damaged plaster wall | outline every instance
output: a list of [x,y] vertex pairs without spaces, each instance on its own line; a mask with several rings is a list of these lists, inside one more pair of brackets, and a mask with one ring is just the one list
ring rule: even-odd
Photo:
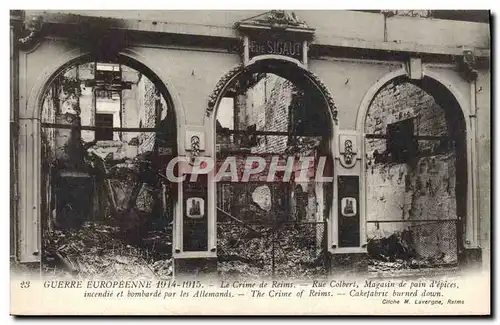
[[[52,167],[52,162],[54,161],[56,152],[56,135],[59,130],[50,128],[42,128],[41,133],[41,161],[42,177],[41,181],[42,187],[41,212],[42,232],[46,233],[51,230],[52,224],[49,222],[52,209],[52,181],[50,171]],[[56,97],[58,92],[57,86],[53,84],[49,88],[45,96],[42,109],[41,117],[42,123],[55,123],[56,113],[58,101]]]
[[[412,220],[434,220],[453,219],[457,218],[455,187],[456,174],[455,163],[456,158],[454,145],[442,140],[418,140],[418,154],[415,163],[401,163],[387,160],[386,139],[366,139],[367,162],[366,167],[367,195],[367,221]],[[370,107],[365,126],[365,134],[387,134],[387,125],[413,117],[414,135],[443,136],[448,134],[448,125],[444,110],[436,104],[434,98],[417,86],[407,82],[392,82],[385,86],[374,99]],[[383,238],[395,233],[399,235],[405,230],[410,230],[412,245],[419,257],[440,259],[446,262],[454,262],[457,258],[457,230],[455,221],[445,222],[393,222],[367,223],[367,238]]]
[[[115,118],[119,118],[118,123],[113,123],[113,127],[145,127],[154,128],[156,119],[155,110],[155,85],[147,78],[137,71],[121,65],[121,81],[129,84],[130,88],[110,96],[106,92],[94,97],[94,63],[86,63],[79,65],[73,66],[66,70],[52,82],[45,96],[42,109],[42,122],[69,125],[95,126],[95,113],[101,113],[100,108],[116,111]],[[51,216],[54,206],[51,190],[53,186],[51,177],[55,175],[53,171],[73,169],[72,165],[64,163],[71,160],[68,147],[71,132],[68,128],[42,128],[43,185],[45,189],[44,205],[43,209],[44,215]],[[112,140],[99,141],[87,151],[109,161],[127,159],[128,163],[139,154],[153,149],[155,138],[155,132],[114,132]],[[127,193],[131,192],[132,184],[122,182],[116,189],[115,197],[116,203],[120,206],[126,205]],[[81,130],[81,140],[88,142],[95,140],[95,131],[87,130]],[[160,95],[162,106],[161,118],[166,118],[167,108],[165,100]],[[142,201],[143,193],[141,192],[138,199],[138,206]],[[84,172],[89,171],[85,167],[74,171]],[[106,201],[105,195],[100,201]],[[86,167],[90,166],[87,161]]]
[[[52,89],[53,93],[53,103],[55,110],[55,116],[54,120],[56,124],[74,125],[78,125],[82,122],[80,121],[81,109],[80,105],[81,89],[81,84],[79,81],[79,66],[73,66],[55,81],[55,85]],[[65,147],[70,137],[71,131],[70,129],[58,129],[55,134],[56,158],[62,160],[66,159],[66,152]]]
[[[137,97],[136,106],[143,108],[138,113],[136,121],[137,125],[136,126],[147,128],[154,128],[156,121],[155,122],[156,117],[155,112],[156,88],[152,81],[141,75],[136,86],[137,92],[136,91]],[[138,152],[143,153],[148,151],[152,151],[155,139],[155,134],[150,132],[141,132],[138,136]],[[163,96],[160,96],[161,104],[161,120],[165,119],[168,109],[166,102]]]
[[[97,113],[104,113],[113,114],[113,127],[136,127],[155,128],[155,85],[146,77],[136,70],[122,65],[121,70],[121,80],[130,84],[130,89],[124,89],[110,98],[98,96],[95,100]],[[51,107],[47,107],[48,101],[44,101],[44,111],[52,111],[54,106],[54,117],[50,123],[72,125],[95,126],[95,114],[93,106],[93,86],[88,83],[94,80],[94,63],[86,63],[77,66],[73,66],[65,71],[61,77],[57,79],[53,86],[59,89],[58,103],[53,103]],[[153,149],[155,137],[154,132],[113,132],[113,140],[99,141],[95,151],[103,158],[112,153],[115,159],[130,158]],[[57,129],[55,135],[58,158],[64,158],[65,153],[63,149],[69,138],[71,130],[67,129]],[[65,93],[62,83],[66,79],[79,84],[79,92]],[[81,135],[83,141],[88,142],[93,141],[95,137],[95,131],[87,130],[82,130]],[[161,119],[165,119],[167,112],[167,105],[164,97],[160,96],[162,105]]]

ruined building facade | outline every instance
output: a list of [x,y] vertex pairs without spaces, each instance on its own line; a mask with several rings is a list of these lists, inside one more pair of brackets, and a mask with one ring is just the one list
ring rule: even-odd
[[[171,252],[175,263],[212,263],[217,257],[218,224],[224,211],[234,217],[250,205],[258,211],[260,200],[270,192],[272,210],[288,221],[307,220],[325,225],[324,251],[332,264],[367,256],[372,247],[390,247],[389,242],[397,242],[408,258],[442,263],[489,266],[490,246],[491,107],[490,96],[490,27],[488,21],[440,12],[413,12],[403,15],[391,12],[339,11],[299,11],[295,14],[274,10],[268,11],[82,12],[41,11],[11,12],[11,118],[12,256],[19,262],[40,262],[42,255],[42,224],[51,208],[48,198],[50,164],[66,154],[62,149],[71,138],[71,131],[81,128],[81,146],[96,139],[96,147],[89,148],[103,160],[108,156],[125,165],[152,152],[156,157],[153,176],[130,192],[138,197],[149,191],[170,211],[173,232]],[[263,184],[257,176],[249,183],[213,182],[210,175],[200,177],[198,184],[167,184],[162,180],[168,163],[174,155],[191,161],[196,157],[214,158],[217,166],[226,156],[235,156],[240,163],[251,154],[268,158],[276,154],[280,157],[326,157],[325,173],[334,178],[321,186],[310,180],[305,184],[278,182]],[[204,203],[198,226],[204,235],[197,238],[188,202]],[[120,92],[92,91],[101,77],[120,87]],[[384,248],[376,254],[402,260],[401,252],[389,252]],[[174,173],[190,174],[192,170],[174,169]],[[186,249],[196,240],[203,244]]]

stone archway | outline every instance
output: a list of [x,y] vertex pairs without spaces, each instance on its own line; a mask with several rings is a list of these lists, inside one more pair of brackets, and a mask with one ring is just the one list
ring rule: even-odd
[[[406,244],[411,242],[411,255],[418,267],[430,261],[452,265],[461,263],[464,250],[471,242],[474,231],[470,227],[471,212],[474,208],[469,205],[471,195],[470,150],[471,139],[468,109],[460,92],[426,73],[421,79],[409,79],[404,68],[382,78],[366,95],[357,117],[357,129],[363,136],[362,168],[363,177],[361,194],[364,198],[364,211],[369,239],[368,252],[377,250],[375,238],[385,238],[392,234],[398,234]],[[400,139],[410,136],[416,145],[407,144],[401,152],[391,133],[404,129],[411,133],[399,134]],[[377,186],[378,190],[374,190],[374,184],[384,184],[383,189]],[[428,201],[429,209],[424,208],[423,203]],[[395,192],[388,196],[386,190]],[[394,173],[400,175],[393,179]],[[404,186],[395,185],[396,181]],[[387,123],[387,134],[384,128]]]
[[302,66],[296,60],[292,61],[288,58],[284,59],[278,59],[279,56],[273,56],[269,58],[271,56],[266,56],[258,60],[256,59],[252,60],[248,65],[241,64],[234,67],[221,77],[217,83],[212,93],[210,94],[206,110],[206,116],[209,117],[213,116],[214,111],[220,102],[221,97],[224,92],[238,76],[248,71],[257,70],[259,65],[264,61],[274,61],[283,64],[287,64],[291,67],[311,80],[311,81],[317,88],[324,98],[329,108],[331,119],[337,124],[337,115],[338,111],[332,96],[327,88],[318,76],[317,76],[311,71],[306,69]]
[[[24,262],[40,262],[42,240],[41,233],[41,180],[41,109],[46,91],[54,78],[68,67],[83,62],[94,62],[93,55],[80,48],[76,48],[49,60],[50,64],[39,74],[29,92],[25,94],[22,86],[20,90],[20,97],[25,99],[20,104],[18,142],[19,146],[18,172],[19,176],[18,223],[17,232],[19,243],[16,254],[19,261]],[[176,131],[175,138],[178,143],[180,130],[185,120],[184,110],[180,98],[170,80],[169,76],[160,68],[156,67],[141,54],[131,49],[125,49],[117,55],[116,61],[122,64],[130,66],[139,70],[146,75],[158,86],[160,94],[165,98],[172,110]],[[28,69],[25,65],[20,69]],[[176,206],[173,211],[178,211]]]
[[[318,104],[316,108],[324,114],[323,122],[325,123],[318,132],[323,131],[322,141],[325,145],[323,154],[333,159],[334,155],[334,139],[337,122],[337,109],[334,101],[329,91],[317,76],[298,63],[288,59],[284,60],[275,57],[263,56],[258,59],[254,59],[247,65],[239,65],[230,70],[220,79],[210,97],[207,105],[205,123],[207,127],[207,137],[211,139],[209,143],[211,155],[219,157],[216,153],[216,129],[218,129],[217,116],[219,106],[225,93],[234,86],[239,79],[251,74],[273,74],[288,81],[308,84],[308,91],[317,95]],[[331,220],[334,213],[332,206],[335,189],[333,177],[330,189],[324,190],[322,185],[305,185],[304,193],[295,198],[294,194],[298,195],[295,187],[291,188],[290,196],[297,201],[294,205],[308,205],[305,198],[308,194],[315,196],[316,204],[320,206],[316,221],[320,220],[318,227],[326,226],[326,220]],[[209,182],[210,199],[213,207],[212,213],[214,216],[226,213],[218,207],[219,200],[216,196],[225,190],[216,186],[215,182]],[[330,227],[325,227],[323,232],[313,232],[318,236],[314,240],[321,242],[320,246],[330,241]],[[254,192],[252,196],[268,192],[270,191],[264,187],[250,184],[248,187],[237,189],[245,192],[249,190]],[[305,221],[305,210],[295,209],[300,220]],[[333,160],[329,160],[327,168],[333,173],[334,165]],[[215,238],[216,220],[215,216],[210,222],[214,230],[213,234]],[[281,199],[277,199],[273,194],[273,203],[284,204]],[[262,129],[258,132],[272,132],[277,130]],[[325,255],[328,250],[326,246],[320,249]],[[275,188],[278,192],[283,190]],[[327,191],[330,194],[324,195]]]

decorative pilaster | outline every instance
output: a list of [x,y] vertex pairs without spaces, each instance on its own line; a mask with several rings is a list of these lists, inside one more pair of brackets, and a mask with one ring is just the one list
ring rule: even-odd
[[18,202],[18,250],[17,248],[18,259],[22,262],[39,262],[41,257],[40,205],[40,168],[41,164],[40,157],[40,121],[37,119],[21,118],[19,123],[18,152],[18,189],[20,194]]
[[[467,219],[471,219],[467,224],[467,229],[471,229],[466,233],[466,247],[475,248],[479,246],[478,234],[479,230],[479,216],[478,209],[479,199],[478,190],[479,184],[478,180],[479,174],[478,175],[477,140],[477,129],[476,106],[476,79],[470,81],[470,91],[471,113],[469,117],[470,119],[471,133],[472,135],[471,140],[471,164],[469,170],[472,180],[472,218]],[[475,76],[477,77],[477,71]]]
[[479,199],[478,194],[478,164],[476,144],[477,134],[476,101],[476,81],[478,74],[478,60],[473,51],[465,49],[462,56],[456,57],[456,67],[461,77],[469,83],[470,87],[470,115],[464,117],[469,119],[470,125],[470,134],[467,141],[470,141],[470,156],[468,159],[468,171],[470,186],[468,187],[471,191],[468,202],[469,207],[465,222],[466,226],[465,237],[465,249],[479,247],[478,230],[479,221],[478,206]]

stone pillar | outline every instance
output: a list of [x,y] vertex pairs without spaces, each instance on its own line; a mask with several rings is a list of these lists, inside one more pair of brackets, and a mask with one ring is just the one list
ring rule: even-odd
[[18,84],[17,53],[15,45],[15,28],[12,24],[10,27],[10,65],[11,85],[10,92],[11,90],[10,124],[11,131],[10,134],[11,138],[10,149],[10,172],[11,186],[10,184],[11,195],[10,218],[10,256],[16,256],[16,242],[17,236],[16,232],[18,187],[17,182],[17,154],[18,150],[17,148],[18,118],[17,110],[18,106],[17,87]]
[[470,150],[468,150],[468,191],[472,192],[468,194],[468,205],[466,217],[465,246],[465,250],[461,259],[462,266],[466,268],[478,268],[482,262],[482,252],[479,240],[479,199],[479,180],[477,152],[477,127],[476,80],[470,81],[470,113],[469,117],[470,123],[470,135],[467,136],[467,139],[470,143]]
[[490,71],[483,68],[480,72],[476,81],[476,94],[477,144],[477,148],[478,163],[477,167],[478,173],[478,192],[477,196],[479,200],[478,205],[478,212],[479,244],[482,250],[482,266],[485,270],[490,268],[491,264],[491,232],[491,221],[492,217],[491,210],[491,118],[491,105],[490,98],[491,94],[490,77]]
[[18,148],[18,186],[19,190],[18,211],[18,247],[17,251],[18,255],[18,259],[22,262],[40,262],[41,252],[40,209],[40,169],[41,163],[40,158],[40,119],[20,117],[19,127]]

